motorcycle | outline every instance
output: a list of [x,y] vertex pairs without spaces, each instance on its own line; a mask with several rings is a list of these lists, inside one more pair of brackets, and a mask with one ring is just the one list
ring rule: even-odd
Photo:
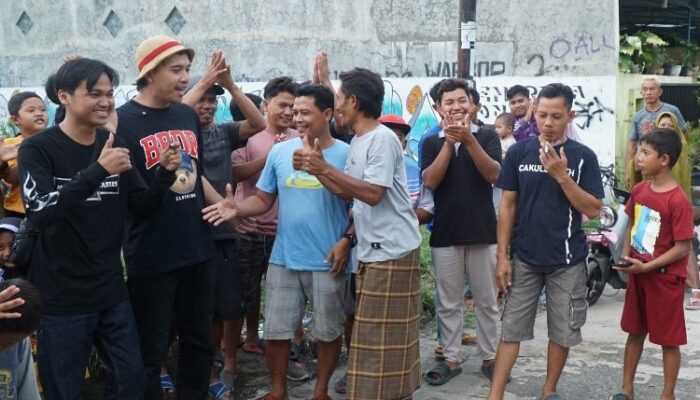
[[617,188],[617,180],[614,169],[614,164],[606,167],[600,167],[601,176],[605,192],[605,196],[599,217],[600,227],[587,235],[587,240],[589,251],[586,261],[587,265],[587,273],[588,293],[587,298],[589,306],[595,304],[603,293],[607,283],[615,289],[624,289],[627,285],[627,274],[614,270],[613,265],[621,262],[621,255],[623,243],[622,239],[628,224],[629,218],[624,210],[624,206],[629,198],[630,193],[623,189]]

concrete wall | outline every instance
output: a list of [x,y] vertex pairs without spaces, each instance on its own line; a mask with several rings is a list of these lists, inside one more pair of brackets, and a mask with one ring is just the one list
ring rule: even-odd
[[357,66],[369,67],[386,77],[451,76],[456,70],[459,31],[458,0],[422,0],[399,2],[380,0],[293,0],[277,1],[219,0],[197,1],[147,0],[136,1],[98,0],[4,0],[0,18],[0,87],[24,87],[40,85],[57,67],[66,54],[75,53],[100,59],[117,68],[124,82],[130,82],[136,75],[134,52],[139,42],[150,35],[163,33],[176,36],[198,51],[193,70],[202,71],[208,54],[215,49],[223,49],[238,81],[264,81],[286,73],[297,79],[309,79],[313,54],[324,48],[329,54],[333,78],[338,72]]
[[478,0],[476,12],[477,23],[475,57],[472,71],[474,76],[495,76],[500,75],[526,77],[533,76],[598,76],[615,75],[617,68],[617,52],[619,33],[618,0],[579,1],[575,0],[553,0],[549,1],[533,0],[510,1],[494,0]]

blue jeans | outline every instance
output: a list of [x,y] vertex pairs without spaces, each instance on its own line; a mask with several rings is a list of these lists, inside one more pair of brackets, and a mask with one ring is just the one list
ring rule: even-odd
[[84,314],[45,314],[42,318],[41,327],[38,334],[38,364],[45,400],[80,400],[86,365],[94,344],[102,361],[108,372],[109,382],[105,391],[104,399],[140,399],[143,393],[145,382],[145,371],[141,360],[138,336],[132,309],[128,299],[104,311]]

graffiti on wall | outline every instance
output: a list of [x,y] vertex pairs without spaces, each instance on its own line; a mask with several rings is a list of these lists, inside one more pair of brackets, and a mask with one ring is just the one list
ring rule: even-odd
[[[580,136],[585,143],[596,151],[601,162],[611,163],[614,159],[615,125],[615,81],[613,77],[569,77],[555,79],[570,86],[576,96],[573,107],[576,114],[574,122]],[[432,100],[428,95],[430,88],[443,78],[385,78],[385,95],[382,114],[394,114],[402,116],[412,128],[409,134],[409,154],[416,154],[419,140],[422,135],[437,124],[439,120]],[[501,76],[490,76],[477,79],[476,86],[481,95],[482,108],[479,119],[492,124],[498,114],[510,111],[505,93],[509,87],[519,83],[527,87],[535,96],[543,86],[551,82],[552,78],[540,77],[521,78]],[[231,114],[228,105],[231,98],[227,95],[220,96],[215,118],[219,122],[231,120]],[[117,107],[132,98],[137,94],[134,86],[120,86],[114,91]],[[244,92],[261,95],[266,82],[238,82]],[[14,89],[0,88],[0,119],[7,116],[6,103]],[[52,121],[56,106],[51,103],[48,108]],[[29,88],[36,91],[44,97],[43,88]]]

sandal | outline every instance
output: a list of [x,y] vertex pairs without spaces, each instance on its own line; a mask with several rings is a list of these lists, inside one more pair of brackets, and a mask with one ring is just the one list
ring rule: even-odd
[[462,336],[462,345],[475,345],[477,342],[477,336],[474,334],[465,332]]
[[233,388],[234,384],[234,382],[236,379],[236,375],[233,371],[224,369],[220,372],[219,376],[219,380],[223,383],[228,387]]
[[560,395],[556,393],[552,393],[545,397],[543,400],[564,400],[564,398]]
[[169,374],[165,373],[165,374],[160,375],[160,381],[161,389],[163,394],[172,394],[175,392],[175,388],[174,383],[171,376]]
[[208,390],[209,394],[213,399],[217,400],[221,400],[225,398],[232,393],[232,388],[227,387],[223,382],[219,381],[209,385],[209,389]]
[[248,353],[255,354],[264,355],[265,353],[264,349],[265,349],[264,343],[264,339],[259,339],[257,343],[255,344],[249,343],[245,343],[241,346],[242,350]]
[[440,363],[431,370],[425,374],[425,378],[426,382],[434,386],[438,386],[442,385],[446,383],[453,378],[461,374],[463,369],[461,367],[451,370],[446,363]]

